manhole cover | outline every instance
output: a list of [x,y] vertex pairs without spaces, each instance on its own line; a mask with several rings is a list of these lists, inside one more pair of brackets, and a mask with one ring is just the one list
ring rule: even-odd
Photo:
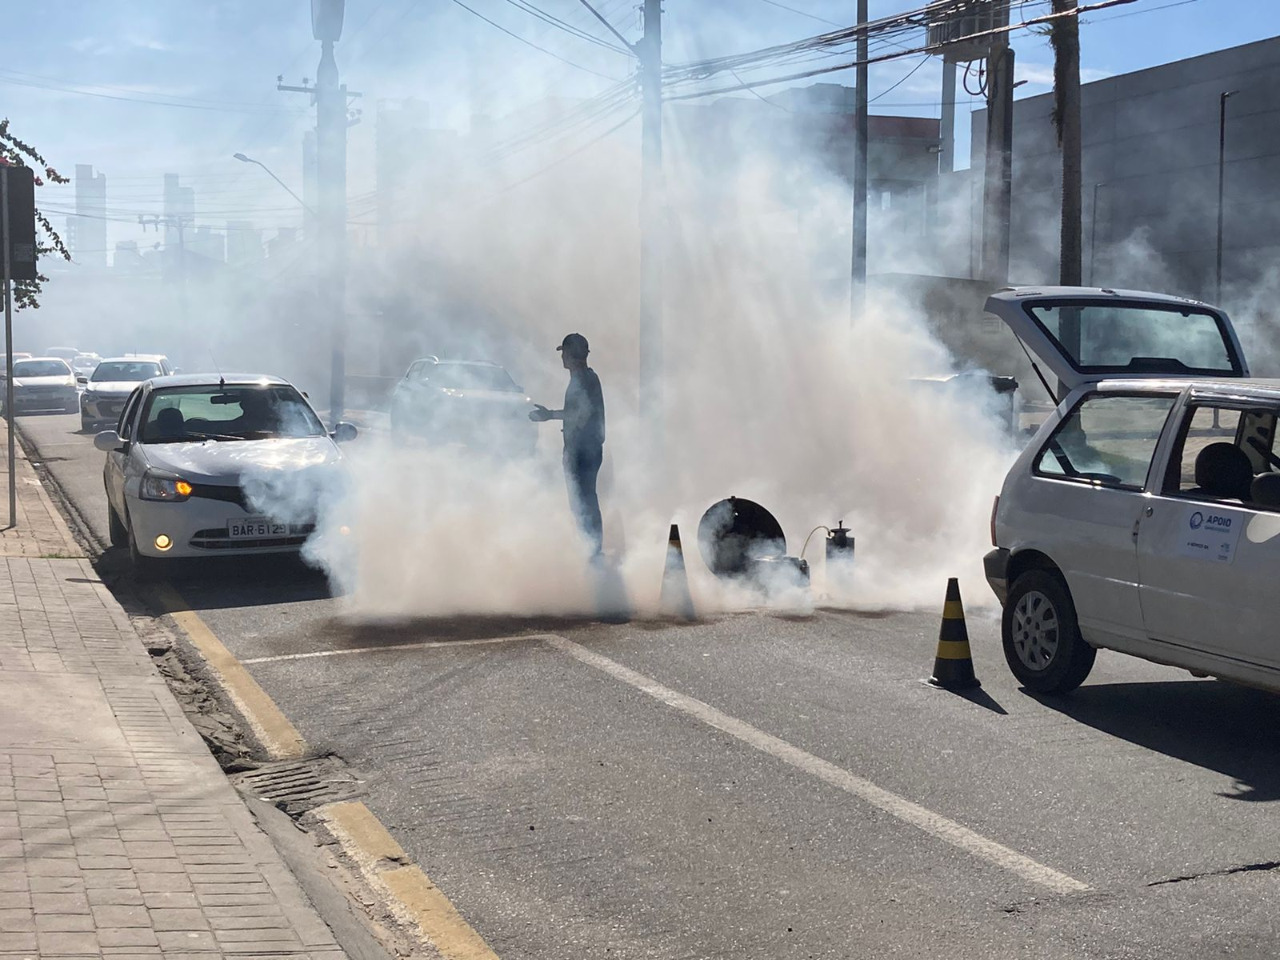
[[339,757],[328,756],[313,759],[270,763],[231,778],[235,786],[244,793],[272,802],[295,819],[308,811],[328,803],[350,799],[359,793],[363,783],[351,773]]

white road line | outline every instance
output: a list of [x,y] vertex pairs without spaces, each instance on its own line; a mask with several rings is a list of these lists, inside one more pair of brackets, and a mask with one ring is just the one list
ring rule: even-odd
[[746,744],[848,793],[891,815],[1002,869],[1061,894],[1079,893],[1090,889],[1086,884],[1029,858],[960,824],[893,793],[694,698],[682,694],[563,637],[548,636],[545,641],[555,648],[635,688],[672,708],[726,733]]
[[550,636],[537,634],[495,638],[420,642],[330,650],[242,659],[240,663],[247,665],[332,657],[400,650],[442,648],[498,644],[522,641],[543,641],[551,639]]

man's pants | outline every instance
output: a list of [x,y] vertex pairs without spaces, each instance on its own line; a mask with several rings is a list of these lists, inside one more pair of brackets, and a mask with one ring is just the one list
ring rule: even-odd
[[602,447],[595,446],[582,448],[565,447],[563,461],[571,509],[584,535],[590,544],[594,555],[602,553],[603,529],[601,512],[596,488],[597,478],[602,462]]

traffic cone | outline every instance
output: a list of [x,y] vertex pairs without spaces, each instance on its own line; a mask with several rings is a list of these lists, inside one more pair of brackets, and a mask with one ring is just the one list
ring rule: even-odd
[[967,689],[980,686],[980,682],[975,676],[962,603],[957,578],[950,578],[948,582],[933,674],[929,681],[933,685],[952,691]]
[[684,561],[678,526],[673,523],[670,529],[668,547],[660,596],[660,613],[664,616],[677,617],[686,620],[696,619]]

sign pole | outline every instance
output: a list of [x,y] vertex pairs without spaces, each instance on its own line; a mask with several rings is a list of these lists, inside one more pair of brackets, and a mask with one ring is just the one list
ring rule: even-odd
[[6,363],[5,376],[5,416],[7,432],[9,528],[16,528],[16,461],[13,411],[14,407],[12,334],[11,233],[9,211],[9,169],[0,170],[0,222],[3,226],[3,271]]

